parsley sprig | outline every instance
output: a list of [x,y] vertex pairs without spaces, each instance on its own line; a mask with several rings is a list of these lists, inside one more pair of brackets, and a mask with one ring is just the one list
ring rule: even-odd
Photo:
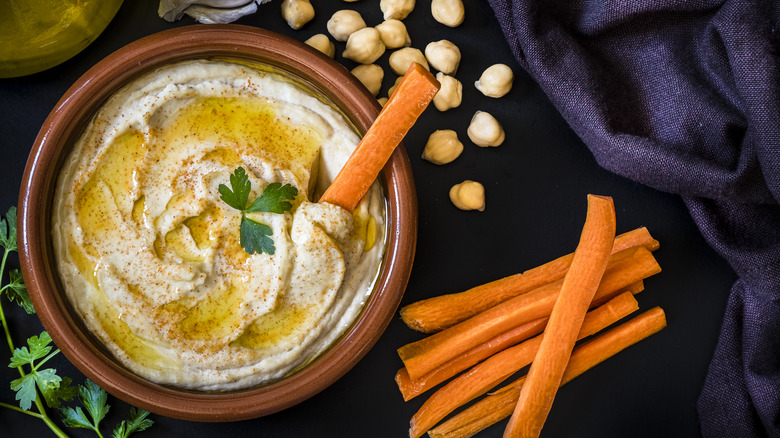
[[245,214],[255,212],[269,212],[281,214],[292,209],[291,201],[298,195],[298,190],[289,184],[272,183],[267,186],[260,196],[247,206],[251,189],[251,184],[244,168],[238,167],[230,176],[231,188],[221,183],[218,188],[222,200],[230,206],[242,212],[240,227],[239,242],[246,253],[252,254],[265,252],[272,256],[276,251],[272,237],[273,231],[269,225],[249,219]]
[[[16,393],[15,399],[19,402],[18,406],[0,402],[0,407],[7,408],[42,420],[57,437],[64,438],[69,437],[49,415],[46,408],[59,409],[64,425],[68,427],[86,428],[94,431],[99,438],[104,438],[99,427],[101,421],[110,409],[107,403],[107,393],[97,385],[89,380],[83,385],[73,386],[71,378],[58,375],[56,369],[43,366],[61,351],[53,345],[50,335],[45,331],[39,335],[28,338],[25,346],[15,349],[1,301],[0,303],[0,323],[3,328],[9,348],[13,353],[8,366],[18,370],[20,377],[11,382],[10,387]],[[4,218],[0,217],[0,245],[4,250],[0,266],[0,285],[9,255],[18,249],[16,223],[16,207],[11,207]],[[28,314],[34,314],[35,311],[24,283],[24,279],[18,270],[9,271],[8,282],[0,287],[0,294],[4,293],[9,300],[18,304]],[[130,434],[147,429],[154,423],[148,418],[149,412],[132,407],[125,420],[121,421],[113,430],[112,438],[127,438]],[[77,396],[89,415],[85,415],[81,407],[61,407],[63,402],[69,402]]]

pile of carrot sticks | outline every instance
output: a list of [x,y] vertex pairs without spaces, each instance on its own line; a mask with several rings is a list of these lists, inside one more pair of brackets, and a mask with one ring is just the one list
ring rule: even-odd
[[[508,417],[504,437],[538,437],[560,386],[617,353],[664,328],[667,320],[662,309],[654,308],[607,330],[611,326],[639,309],[634,295],[644,290],[643,280],[662,270],[651,253],[660,246],[644,227],[616,236],[614,201],[608,197],[589,195],[587,213],[580,240],[574,252],[530,270],[461,292],[419,301],[401,309],[401,317],[409,327],[431,335],[397,349],[404,365],[394,377],[405,400],[409,400],[451,379],[431,394],[410,421],[410,437],[417,438],[428,432],[431,437],[468,437]],[[528,374],[497,389],[493,389],[529,364]],[[483,398],[443,422],[446,417],[468,403],[486,394]]]

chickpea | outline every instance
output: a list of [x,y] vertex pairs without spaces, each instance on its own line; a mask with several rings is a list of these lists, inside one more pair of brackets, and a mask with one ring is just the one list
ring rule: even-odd
[[282,16],[287,22],[292,29],[299,29],[314,18],[315,12],[313,7],[309,0],[283,0],[281,7]]
[[395,51],[391,54],[388,61],[390,66],[395,73],[401,75],[405,74],[412,63],[416,62],[420,64],[429,71],[429,67],[426,59],[422,52],[418,49],[410,47],[406,47]]
[[376,28],[380,33],[380,38],[387,48],[394,49],[411,45],[411,40],[406,27],[400,20],[395,19],[391,19],[383,22],[376,26]]
[[460,81],[453,77],[440,72],[435,76],[441,85],[439,90],[433,99],[434,106],[440,111],[446,111],[452,108],[458,107],[461,103],[462,99],[462,85]]
[[402,20],[408,16],[415,7],[415,0],[380,0],[380,8],[383,13],[384,20],[395,19]]
[[325,34],[316,34],[305,41],[306,44],[314,48],[332,59],[335,55],[335,46]]
[[450,27],[457,27],[463,22],[465,15],[464,6],[462,0],[432,0],[431,7],[431,11],[434,18],[438,22]]
[[432,163],[440,165],[449,163],[456,159],[462,152],[464,148],[463,144],[459,140],[455,131],[451,130],[437,130],[430,135],[422,154],[422,158]]
[[429,43],[425,49],[425,56],[432,67],[437,70],[446,74],[453,75],[457,71],[461,58],[461,53],[458,47],[447,39]]
[[392,96],[393,93],[402,80],[403,78],[403,76],[399,76],[394,83],[388,90],[388,97]]
[[485,207],[485,193],[484,186],[478,182],[466,180],[458,184],[454,185],[450,190],[449,195],[452,202],[456,207],[462,210],[473,210],[484,211]]
[[474,115],[467,130],[467,134],[473,143],[481,147],[495,147],[501,145],[506,137],[502,126],[491,114],[481,111],[477,111]]
[[366,27],[366,24],[359,12],[352,10],[341,10],[334,13],[328,21],[327,24],[327,29],[336,41],[345,42],[353,32]]
[[346,44],[346,48],[343,54],[344,57],[362,64],[373,64],[385,51],[385,45],[380,41],[379,33],[374,27],[366,27],[352,33],[349,37]]
[[496,64],[487,68],[482,74],[477,82],[475,82],[475,87],[486,96],[498,98],[503,96],[508,93],[511,89],[514,76],[511,68],[504,64]]
[[361,65],[356,67],[351,71],[354,76],[358,78],[363,85],[375,96],[377,95],[380,89],[384,75],[383,69],[379,66],[375,64],[368,65]]
[[388,97],[387,97],[383,97],[381,98],[376,99],[383,108],[389,99]]

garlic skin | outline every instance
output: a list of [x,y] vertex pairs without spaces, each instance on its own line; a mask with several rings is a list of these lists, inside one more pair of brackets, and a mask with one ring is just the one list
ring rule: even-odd
[[356,62],[363,64],[373,64],[385,51],[385,46],[381,41],[379,32],[374,27],[367,27],[356,31],[349,36],[343,56]]
[[167,21],[172,22],[179,20],[186,14],[200,23],[205,24],[225,24],[230,23],[244,16],[254,14],[258,9],[259,5],[269,2],[271,0],[161,0],[158,9],[158,15]]

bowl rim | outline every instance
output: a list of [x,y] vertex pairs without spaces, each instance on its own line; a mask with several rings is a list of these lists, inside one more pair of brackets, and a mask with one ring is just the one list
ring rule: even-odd
[[49,215],[58,173],[56,167],[72,148],[67,146],[105,100],[129,80],[160,65],[186,59],[220,57],[262,62],[283,69],[303,79],[334,102],[363,133],[379,113],[379,103],[346,68],[307,45],[275,32],[243,25],[224,25],[189,25],[152,34],[124,46],[95,65],[70,87],[46,119],[32,147],[25,169],[20,190],[18,223],[20,264],[31,298],[44,327],[64,354],[83,374],[123,401],[161,415],[191,421],[236,421],[268,415],[306,400],[332,384],[353,367],[377,341],[395,314],[409,279],[416,246],[417,202],[410,162],[403,145],[399,145],[382,172],[387,198],[387,244],[381,270],[371,297],[350,329],[332,346],[306,367],[279,381],[263,386],[228,392],[201,392],[168,387],[150,382],[125,369],[95,340],[72,310],[62,290],[52,253]]

